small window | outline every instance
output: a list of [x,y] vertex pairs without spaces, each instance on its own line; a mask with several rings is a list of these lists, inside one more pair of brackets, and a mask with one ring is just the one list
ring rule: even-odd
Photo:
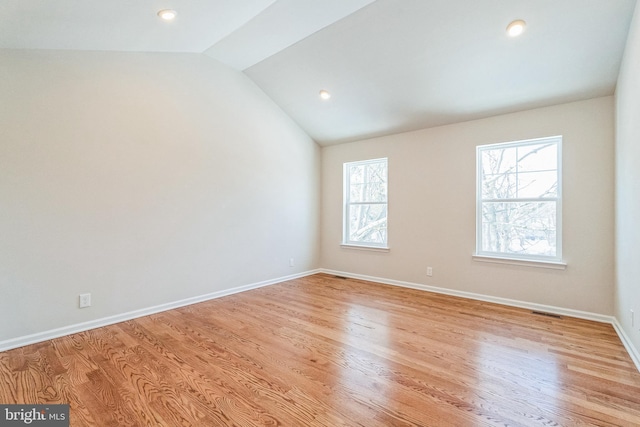
[[562,256],[561,227],[562,188],[561,183],[561,136],[482,146],[477,147],[477,255],[495,257],[555,262],[560,261]]
[[343,225],[343,244],[348,245],[387,248],[387,173],[388,165],[387,158],[353,162],[344,164],[344,202]]

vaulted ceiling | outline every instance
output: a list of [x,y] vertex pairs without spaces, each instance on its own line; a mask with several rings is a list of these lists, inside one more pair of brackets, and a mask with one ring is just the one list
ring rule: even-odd
[[[246,74],[285,111],[315,140],[325,145],[475,119],[503,113],[613,94],[636,0],[196,0],[154,0],[149,2],[80,0],[23,0],[0,3],[0,48],[23,49],[60,49],[152,52],[186,52],[206,54]],[[505,27],[516,18],[528,23],[521,37],[508,38]],[[155,15],[160,9],[175,9],[178,15],[173,22],[164,22]],[[323,101],[317,94],[323,89],[331,92],[331,98]]]

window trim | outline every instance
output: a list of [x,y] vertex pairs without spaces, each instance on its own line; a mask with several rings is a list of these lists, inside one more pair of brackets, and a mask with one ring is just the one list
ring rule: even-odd
[[[566,264],[563,260],[562,225],[563,184],[562,179],[562,135],[557,135],[546,137],[514,141],[476,146],[476,250],[473,256],[474,260],[490,262],[523,265],[529,265],[544,264],[550,266],[558,266],[560,270],[566,268]],[[552,256],[528,254],[520,254],[486,251],[482,251],[482,210],[483,202],[488,202],[492,200],[482,200],[482,152],[486,150],[544,144],[546,142],[554,142],[557,147],[557,196],[553,198],[525,198],[503,199],[507,201],[542,201],[547,200],[556,202],[556,255]]]
[[[389,239],[388,233],[389,219],[388,187],[389,165],[388,157],[383,157],[372,159],[359,161],[343,162],[343,208],[342,231],[342,237],[341,246],[347,248],[389,251],[389,244],[388,246]],[[387,213],[387,230],[385,242],[379,243],[353,241],[349,240],[349,206],[359,204],[365,204],[369,205],[376,204],[385,205]],[[386,164],[387,191],[385,202],[350,202],[350,195],[351,177],[349,171],[349,167],[355,165],[365,165],[382,162],[383,160]]]
[[471,256],[474,261],[481,262],[499,264],[504,264],[528,267],[535,267],[559,270],[564,270],[567,268],[567,264],[563,261],[539,260],[524,259],[507,257],[499,257],[483,255],[478,255],[475,254]]

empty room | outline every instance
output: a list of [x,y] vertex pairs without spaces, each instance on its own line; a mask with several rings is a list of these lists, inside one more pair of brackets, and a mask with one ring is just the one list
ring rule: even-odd
[[0,2],[0,426],[640,426],[640,8],[635,0],[217,0],[127,2],[21,0]]

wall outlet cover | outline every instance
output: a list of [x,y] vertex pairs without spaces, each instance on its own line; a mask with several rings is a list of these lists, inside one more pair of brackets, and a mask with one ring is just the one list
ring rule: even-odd
[[91,305],[91,296],[90,292],[85,294],[80,294],[79,299],[79,307],[82,308],[90,307]]

